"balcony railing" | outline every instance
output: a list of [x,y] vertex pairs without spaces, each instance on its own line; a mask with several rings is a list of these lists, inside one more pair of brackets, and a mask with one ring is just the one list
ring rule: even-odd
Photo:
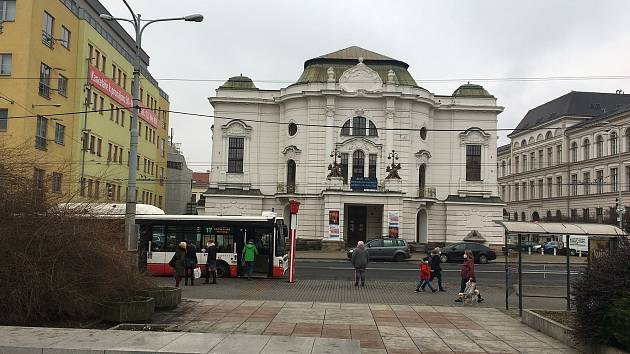
[[296,186],[294,185],[286,185],[283,183],[278,183],[277,186],[277,193],[280,194],[295,194],[296,192]]
[[436,199],[436,191],[435,187],[425,187],[423,188],[418,188],[417,193],[417,197],[419,198],[432,199]]

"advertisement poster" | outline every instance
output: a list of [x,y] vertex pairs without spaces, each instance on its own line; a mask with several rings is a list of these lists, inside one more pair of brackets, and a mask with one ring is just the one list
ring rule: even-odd
[[611,245],[610,244],[610,239],[604,239],[590,238],[588,244],[589,242],[589,263],[596,258],[604,257],[608,257],[609,255]]
[[398,237],[398,230],[399,230],[397,226],[390,226],[389,229],[389,237],[397,239]]
[[399,228],[399,212],[395,211],[391,211],[389,212],[388,213],[388,228],[389,232],[388,233],[389,237],[394,238],[398,238]]
[[340,236],[339,215],[339,210],[329,210],[329,237],[338,237]]

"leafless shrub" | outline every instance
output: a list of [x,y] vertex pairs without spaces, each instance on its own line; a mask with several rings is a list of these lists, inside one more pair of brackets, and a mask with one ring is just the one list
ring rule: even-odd
[[0,324],[33,325],[91,318],[97,314],[99,303],[106,299],[133,295],[139,289],[151,285],[150,280],[133,269],[132,260],[122,243],[123,221],[82,215],[75,211],[56,208],[62,198],[37,187],[32,180],[33,166],[24,163],[26,156],[19,151],[0,147],[0,199]]

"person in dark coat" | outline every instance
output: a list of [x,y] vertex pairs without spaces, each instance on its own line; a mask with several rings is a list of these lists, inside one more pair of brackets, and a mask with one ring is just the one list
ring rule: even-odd
[[[476,282],[474,259],[473,253],[470,249],[466,249],[464,255],[464,262],[461,269],[460,274],[461,276],[460,293],[464,292],[466,287],[466,283],[469,281]],[[482,302],[483,300],[480,293],[478,296],[478,302]],[[461,302],[463,301],[460,297],[455,302]]]
[[446,291],[442,284],[442,275],[441,271],[442,271],[441,265],[440,254],[440,250],[437,246],[431,253],[430,262],[429,260],[429,265],[432,271],[431,277],[431,281],[437,277],[438,283],[438,287],[439,291],[444,292]]
[[369,259],[367,251],[365,249],[365,245],[363,241],[359,241],[357,245],[352,254],[351,261],[352,264],[355,269],[355,286],[359,286],[359,279],[361,282],[361,287],[365,286],[365,274]]
[[206,270],[206,277],[205,284],[209,284],[209,278],[211,272],[213,280],[212,284],[216,284],[216,269],[217,247],[211,239],[207,244],[206,253],[207,251]]
[[186,250],[186,246],[187,246],[185,242],[180,242],[178,245],[174,257],[173,255],[175,273],[176,287],[179,287],[181,280],[185,275],[185,266]]
[[190,277],[191,282],[191,286],[194,286],[194,270],[197,266],[198,261],[196,253],[196,248],[191,241],[187,241],[186,254],[185,261],[186,265],[185,274],[185,285],[188,285],[188,278]]

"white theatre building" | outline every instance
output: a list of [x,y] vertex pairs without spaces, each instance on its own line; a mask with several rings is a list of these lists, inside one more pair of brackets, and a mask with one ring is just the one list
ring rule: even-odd
[[288,201],[293,198],[300,202],[298,237],[353,245],[358,241],[390,235],[421,244],[442,244],[460,241],[471,234],[491,245],[501,244],[504,230],[494,220],[501,220],[503,204],[498,197],[497,183],[496,136],[497,116],[502,110],[495,97],[478,85],[464,84],[451,95],[436,95],[419,86],[407,70],[409,64],[357,47],[351,47],[305,61],[303,72],[297,82],[279,90],[261,90],[246,76],[232,77],[216,90],[216,96],[208,98],[214,109],[210,185],[199,213],[215,215],[257,215],[273,209],[288,220]]

